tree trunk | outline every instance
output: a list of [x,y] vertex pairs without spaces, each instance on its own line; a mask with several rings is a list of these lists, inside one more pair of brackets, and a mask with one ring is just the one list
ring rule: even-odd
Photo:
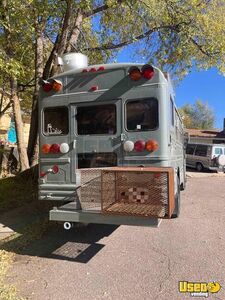
[[78,38],[80,34],[80,30],[82,25],[83,20],[83,16],[82,12],[78,10],[77,16],[75,21],[74,28],[71,35],[69,40],[68,41],[65,52],[68,53],[72,51],[72,49],[73,45],[77,44]]
[[29,168],[29,164],[26,147],[25,147],[23,131],[23,123],[21,113],[20,103],[19,98],[17,94],[17,81],[14,77],[10,79],[11,91],[11,97],[15,122],[16,133],[17,135],[17,144],[19,156],[21,172]]
[[30,167],[38,163],[38,156],[36,152],[37,148],[39,147],[36,147],[38,140],[38,103],[39,85],[39,81],[42,76],[43,72],[43,42],[42,31],[40,28],[39,24],[36,24],[36,43],[35,64],[35,88],[33,98],[30,129],[29,135],[28,150],[28,155]]

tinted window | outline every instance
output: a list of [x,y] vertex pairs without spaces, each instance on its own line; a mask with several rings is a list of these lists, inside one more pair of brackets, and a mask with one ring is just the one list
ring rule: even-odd
[[83,154],[78,154],[78,168],[90,168],[107,167],[116,166],[117,164],[117,157],[115,153],[81,153]]
[[195,155],[200,156],[206,156],[207,155],[207,151],[208,147],[205,145],[197,145],[195,152]]
[[66,107],[52,107],[50,108],[46,108],[44,111],[44,133],[47,135],[59,135],[68,134],[69,130],[68,112],[68,108]]
[[223,149],[221,148],[215,148],[215,154],[218,155],[223,154]]
[[158,126],[158,103],[157,99],[153,98],[147,98],[149,99],[144,99],[128,101],[126,104],[126,122],[127,130],[132,131],[143,131],[156,129]]
[[79,135],[94,134],[115,134],[116,132],[116,106],[112,104],[108,105],[100,105],[84,107],[78,107],[77,110],[77,130]]
[[186,154],[193,155],[195,147],[197,146],[195,145],[187,145],[186,152]]

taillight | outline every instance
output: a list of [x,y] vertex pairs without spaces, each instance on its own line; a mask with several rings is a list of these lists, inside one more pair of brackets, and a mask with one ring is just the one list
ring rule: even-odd
[[142,77],[140,69],[137,67],[131,67],[129,71],[129,76],[131,80],[136,81],[137,81]]
[[42,82],[42,87],[45,92],[49,92],[53,90],[56,92],[57,92],[61,91],[63,86],[61,81],[59,80],[53,79],[55,80],[49,81],[51,82],[44,80]]
[[145,150],[145,141],[143,140],[139,140],[135,142],[134,146],[134,150],[138,152],[141,152]]
[[52,172],[53,174],[57,174],[59,171],[59,167],[56,165],[54,165],[51,170],[52,170]]
[[59,153],[60,151],[60,145],[58,144],[52,144],[50,148],[50,153]]
[[52,83],[49,82],[44,80],[42,86],[43,90],[46,92],[47,92],[51,91],[53,87]]
[[150,65],[147,64],[143,66],[141,70],[138,67],[134,66],[129,69],[129,76],[131,80],[136,81],[140,80],[142,78],[149,80],[153,78],[154,74],[154,68]]
[[97,91],[99,89],[98,86],[93,86],[89,89],[92,91]]
[[159,146],[157,141],[153,140],[148,140],[146,143],[145,147],[147,151],[148,150],[150,152],[152,152],[158,150]]
[[54,91],[59,92],[57,91],[61,91],[63,86],[61,81],[57,80],[54,79],[52,83],[52,87]]
[[142,75],[145,79],[150,80],[154,75],[154,68],[150,65],[145,65],[143,66],[141,72],[142,70]]
[[42,153],[45,153],[46,154],[50,152],[51,145],[49,144],[44,144],[41,148]]
[[97,71],[96,68],[94,68],[94,67],[90,69],[89,72],[96,72]]

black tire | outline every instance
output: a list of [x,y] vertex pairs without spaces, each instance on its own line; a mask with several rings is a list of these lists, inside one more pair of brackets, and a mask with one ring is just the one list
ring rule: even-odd
[[177,192],[175,196],[175,208],[173,213],[171,217],[172,218],[178,218],[180,214],[180,179],[177,175]]
[[197,163],[196,165],[196,169],[198,172],[202,172],[204,168],[202,164],[201,163]]

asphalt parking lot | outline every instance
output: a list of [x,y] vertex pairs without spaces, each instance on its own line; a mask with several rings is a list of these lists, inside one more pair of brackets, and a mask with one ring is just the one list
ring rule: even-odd
[[16,260],[11,269],[7,281],[16,285],[20,295],[26,299],[39,300],[69,300],[74,299],[79,300],[106,299],[121,300],[128,299],[169,300],[200,299],[191,296],[189,292],[181,294],[178,289],[179,281],[200,282],[208,283],[214,281],[218,282],[221,286],[219,293],[209,293],[208,299],[225,300],[225,176],[210,176],[212,177],[189,178],[186,190],[182,194],[182,211],[179,219],[163,220],[159,228],[123,226],[90,225],[86,227],[76,228],[69,232],[64,232],[61,226],[57,226],[50,231],[40,240],[33,243],[16,256]]

